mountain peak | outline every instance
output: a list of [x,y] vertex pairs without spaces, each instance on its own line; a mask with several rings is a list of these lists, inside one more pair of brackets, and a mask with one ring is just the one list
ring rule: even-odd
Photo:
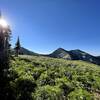
[[[62,48],[61,47],[57,49],[53,52],[50,54],[46,55],[38,54],[29,50],[25,48],[21,47],[20,52],[20,54],[27,55],[41,56],[39,55],[44,56],[46,56],[56,58],[62,58],[68,60],[80,60],[89,62],[100,65],[100,56],[98,57],[91,55],[86,52],[83,51],[79,49],[72,50],[68,51]],[[14,53],[14,50],[12,50],[12,53]]]
[[59,48],[55,51],[66,51],[66,50],[62,48]]
[[57,58],[61,58],[71,60],[71,59],[70,55],[68,51],[62,48],[58,48],[58,49],[54,51],[54,52],[49,55],[51,57]]

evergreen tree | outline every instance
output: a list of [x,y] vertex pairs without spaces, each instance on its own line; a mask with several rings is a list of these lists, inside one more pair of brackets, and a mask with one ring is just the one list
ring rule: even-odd
[[15,45],[15,56],[17,56],[17,58],[20,52],[21,44],[20,46],[20,41],[19,36]]
[[11,31],[9,26],[3,18],[2,17],[0,12],[0,99],[3,100],[9,100],[7,99],[11,100],[15,100],[14,99],[12,95],[14,93],[10,91],[12,91],[10,87],[10,77],[8,76],[10,76],[9,72],[10,62],[10,42],[9,44],[10,41]]

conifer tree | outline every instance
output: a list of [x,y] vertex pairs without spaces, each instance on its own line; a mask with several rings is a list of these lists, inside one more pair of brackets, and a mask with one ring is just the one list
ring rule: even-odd
[[15,56],[17,56],[17,58],[20,52],[21,44],[20,46],[20,41],[19,36],[15,45]]
[[10,60],[10,42],[9,44],[10,41],[11,31],[9,26],[6,21],[2,18],[1,13],[0,14],[0,99],[3,100],[8,100],[8,99],[12,100],[11,97],[12,93],[8,91],[10,91],[9,88],[10,90],[9,79],[9,74]]

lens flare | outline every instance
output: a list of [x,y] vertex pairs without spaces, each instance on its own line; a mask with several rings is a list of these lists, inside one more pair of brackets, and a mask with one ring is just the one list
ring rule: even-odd
[[8,26],[7,22],[5,22],[7,21],[1,18],[0,21],[0,25],[5,28]]

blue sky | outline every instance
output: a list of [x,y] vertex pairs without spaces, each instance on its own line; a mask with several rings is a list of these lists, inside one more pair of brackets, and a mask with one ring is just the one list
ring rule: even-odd
[[49,53],[56,49],[60,47],[64,48],[68,50],[75,49],[80,49],[88,52],[94,55],[100,55],[100,0],[0,0],[0,8],[2,11],[3,15],[10,25],[12,30],[12,43],[14,47],[14,45],[18,36],[20,37],[21,43],[22,46],[28,48],[33,51],[39,53]]

